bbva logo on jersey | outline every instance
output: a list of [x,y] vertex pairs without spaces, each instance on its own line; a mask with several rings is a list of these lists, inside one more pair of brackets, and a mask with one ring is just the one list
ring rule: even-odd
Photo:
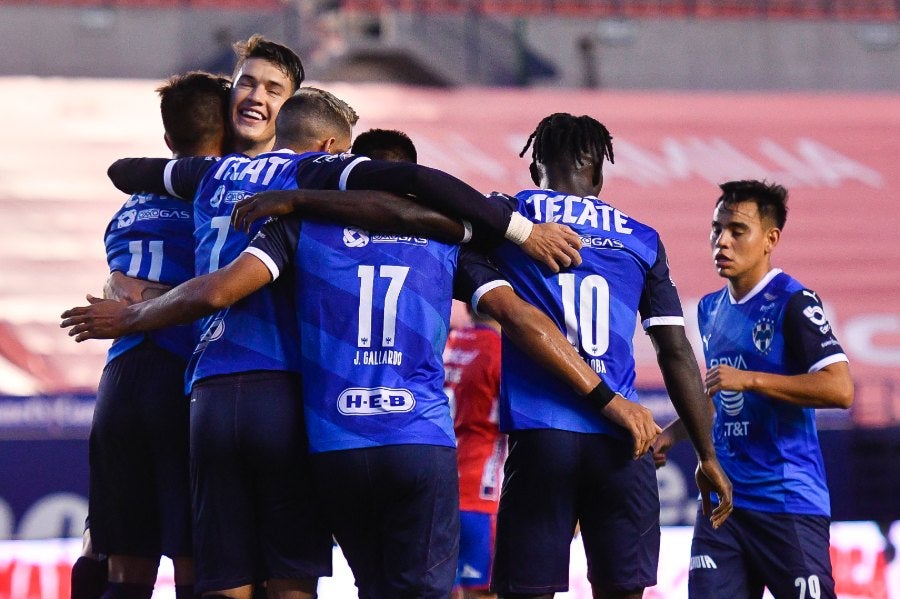
[[382,387],[374,388],[348,388],[341,393],[337,401],[337,408],[341,414],[351,416],[361,415],[362,416],[395,413],[410,412],[415,406],[416,402],[413,393],[406,389],[398,389]]

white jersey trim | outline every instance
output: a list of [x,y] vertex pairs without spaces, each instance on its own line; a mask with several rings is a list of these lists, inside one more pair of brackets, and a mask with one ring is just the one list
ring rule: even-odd
[[254,256],[263,262],[263,263],[269,271],[273,281],[279,277],[280,273],[279,269],[270,256],[261,249],[252,246],[247,248],[241,253],[247,253]]
[[645,330],[653,326],[661,326],[665,325],[672,326],[684,326],[684,320],[683,316],[667,316],[663,317],[654,317],[642,321],[642,325]]
[[765,288],[773,278],[783,271],[779,268],[773,268],[756,284],[752,290],[739,300],[736,300],[731,293],[730,288],[728,291],[728,296],[731,304],[735,304],[739,305],[748,302]]
[[839,353],[828,356],[818,361],[809,368],[807,372],[810,373],[817,372],[829,365],[840,362],[850,362],[844,353]]
[[168,194],[181,199],[185,199],[175,193],[172,183],[172,173],[176,160],[170,160],[166,165],[164,169],[163,178],[164,186]]
[[485,284],[478,288],[474,293],[472,297],[471,304],[476,314],[482,315],[481,314],[478,309],[478,303],[483,296],[490,291],[499,287],[506,286],[512,288],[511,284],[508,281],[500,279],[501,280],[495,280]]
[[341,174],[339,180],[339,190],[346,191],[346,187],[347,181],[352,170],[357,165],[361,162],[370,160],[369,158],[364,156],[360,156],[355,159],[348,164],[344,169]]

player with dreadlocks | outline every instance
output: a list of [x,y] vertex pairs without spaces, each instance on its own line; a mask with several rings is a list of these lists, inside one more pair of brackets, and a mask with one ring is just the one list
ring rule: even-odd
[[[529,302],[544,309],[603,381],[587,398],[576,396],[524,353],[504,341],[501,371],[500,429],[509,434],[509,449],[499,510],[492,587],[502,598],[547,597],[568,589],[569,548],[576,524],[580,522],[594,598],[640,598],[644,588],[655,584],[659,550],[659,500],[650,445],[659,431],[649,411],[637,402],[632,343],[637,313],[653,341],[669,395],[687,428],[699,459],[697,479],[712,526],[719,526],[731,512],[731,485],[717,461],[711,438],[711,407],[702,387],[698,366],[684,331],[683,314],[658,233],[599,199],[604,158],[613,163],[612,137],[602,124],[590,117],[556,113],[542,120],[524,147],[522,156],[533,143],[531,176],[540,189],[522,191],[514,197],[499,196],[532,222],[560,222],[573,228],[581,238],[583,263],[555,274],[531,262],[516,248],[507,244],[496,249],[495,258],[514,288]],[[630,435],[609,419],[610,411],[624,402],[643,423],[644,434]],[[710,511],[710,490],[718,493],[722,503]]]

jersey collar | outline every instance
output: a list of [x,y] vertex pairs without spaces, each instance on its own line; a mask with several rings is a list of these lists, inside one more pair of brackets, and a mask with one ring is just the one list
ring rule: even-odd
[[773,278],[783,271],[779,268],[773,268],[755,285],[753,289],[749,292],[739,301],[735,299],[731,293],[730,289],[726,288],[728,292],[728,296],[731,304],[735,304],[740,305],[748,302],[766,287],[770,283]]

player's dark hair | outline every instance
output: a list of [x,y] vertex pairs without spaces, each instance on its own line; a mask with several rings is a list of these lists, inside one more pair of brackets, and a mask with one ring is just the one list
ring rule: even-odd
[[329,92],[315,88],[302,88],[299,92],[288,99],[281,108],[276,119],[276,135],[278,147],[292,147],[305,145],[310,140],[342,135],[350,139],[352,127],[344,115],[345,111],[341,109],[341,105],[352,110],[347,104]]
[[171,77],[156,90],[160,98],[160,108],[164,129],[175,153],[185,156],[197,155],[216,141],[221,144],[227,132],[230,82],[227,78],[200,71],[194,71]]
[[542,119],[518,156],[523,157],[533,142],[532,157],[532,177],[535,178],[535,164],[540,163],[546,165],[570,165],[583,166],[587,161],[602,167],[603,158],[614,164],[612,136],[603,124],[587,115],[577,117],[567,113],[556,113]]
[[258,58],[266,60],[274,65],[292,81],[291,93],[298,89],[305,76],[304,68],[300,59],[295,52],[286,46],[266,39],[259,34],[255,34],[245,41],[238,41],[233,46],[237,58],[237,62],[234,70],[235,76],[242,67],[245,61],[252,58]]
[[755,202],[761,218],[771,219],[778,229],[783,229],[786,222],[787,210],[787,200],[788,192],[783,186],[775,184],[769,184],[764,181],[752,180],[742,180],[723,183],[719,186],[722,192],[721,196],[716,201],[717,206],[721,203],[727,206],[742,202],[750,201]]
[[352,153],[369,157],[375,159],[399,162],[417,162],[417,151],[412,141],[403,131],[380,129],[371,129],[358,135],[354,141],[351,149]]

